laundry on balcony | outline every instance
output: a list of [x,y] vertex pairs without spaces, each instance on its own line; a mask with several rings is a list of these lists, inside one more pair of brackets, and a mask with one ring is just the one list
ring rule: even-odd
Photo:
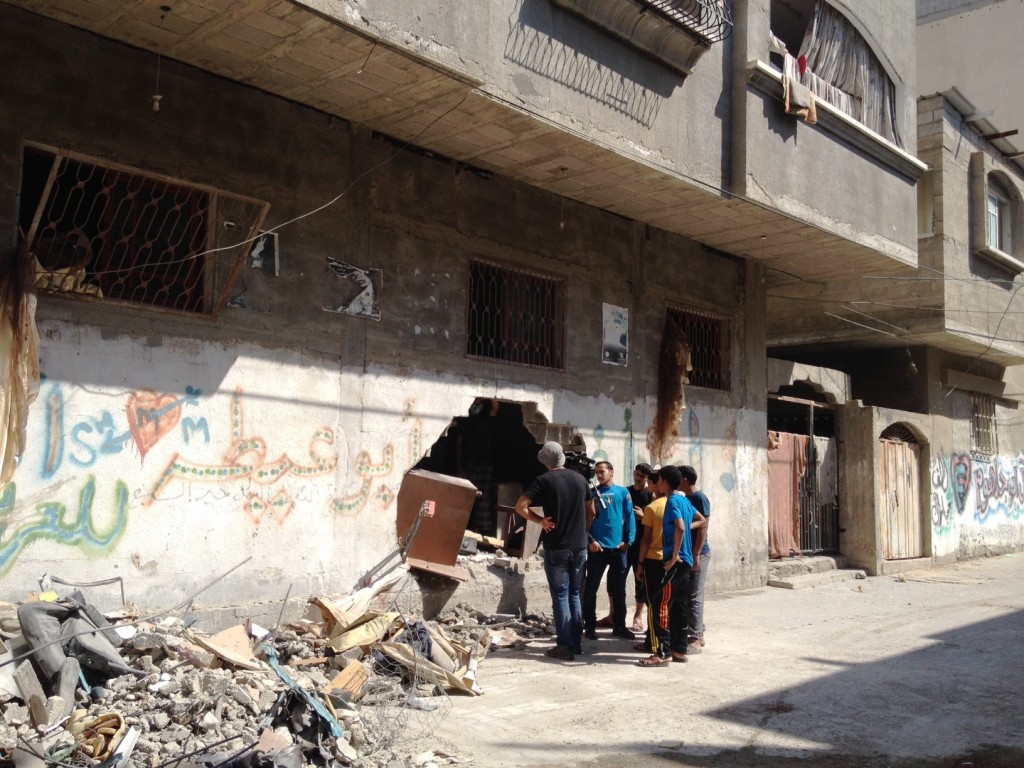
[[783,81],[783,96],[786,113],[803,118],[808,124],[817,124],[817,118],[816,97],[811,90],[790,76],[784,74]]

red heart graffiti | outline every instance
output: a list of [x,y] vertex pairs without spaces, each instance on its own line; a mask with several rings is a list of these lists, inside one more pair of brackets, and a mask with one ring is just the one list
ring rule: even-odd
[[126,406],[127,418],[130,430],[142,458],[164,436],[179,424],[181,416],[181,408],[178,397],[169,393],[159,394],[151,390],[134,391],[129,397]]

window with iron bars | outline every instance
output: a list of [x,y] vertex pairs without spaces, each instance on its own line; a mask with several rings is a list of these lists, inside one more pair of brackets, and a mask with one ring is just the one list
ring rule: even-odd
[[998,452],[995,410],[995,401],[991,396],[977,395],[971,395],[972,418],[971,422],[972,452],[985,456],[992,456]]
[[473,259],[470,264],[470,278],[466,352],[469,357],[500,360],[520,364],[563,370],[565,341],[565,294],[564,281],[512,268]]
[[688,371],[689,385],[727,391],[731,389],[729,358],[729,345],[728,322],[726,318],[702,311],[669,308],[668,317],[682,333],[689,348],[690,367],[693,369]]
[[19,224],[35,263],[36,285],[41,290],[193,313],[216,315],[229,299],[229,290],[269,208],[268,203],[64,151],[26,146],[23,157]]

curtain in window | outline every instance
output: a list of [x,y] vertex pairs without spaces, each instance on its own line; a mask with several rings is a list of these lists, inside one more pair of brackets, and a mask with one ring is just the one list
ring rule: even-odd
[[817,0],[813,19],[806,32],[799,54],[806,62],[806,69],[800,81],[818,97],[826,101],[898,146],[903,146],[896,124],[895,86],[871,48],[852,24],[840,13],[822,0]]

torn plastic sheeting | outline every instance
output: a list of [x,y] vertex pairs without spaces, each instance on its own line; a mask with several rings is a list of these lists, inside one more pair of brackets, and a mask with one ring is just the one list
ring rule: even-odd
[[476,696],[483,693],[475,678],[477,663],[475,659],[471,659],[468,665],[462,667],[454,672],[449,672],[425,658],[407,644],[398,642],[378,642],[374,647],[393,661],[408,669],[415,676],[449,692],[460,692]]
[[290,689],[302,698],[312,708],[328,727],[331,736],[340,739],[345,737],[342,727],[326,708],[324,704],[306,690],[297,684],[279,664],[273,646],[266,643],[261,643],[261,647],[265,654],[268,663],[278,676],[288,685]]
[[391,630],[396,621],[400,619],[401,614],[397,612],[378,613],[371,612],[365,614],[352,625],[329,640],[327,645],[339,654],[352,648],[370,645],[385,638]]

